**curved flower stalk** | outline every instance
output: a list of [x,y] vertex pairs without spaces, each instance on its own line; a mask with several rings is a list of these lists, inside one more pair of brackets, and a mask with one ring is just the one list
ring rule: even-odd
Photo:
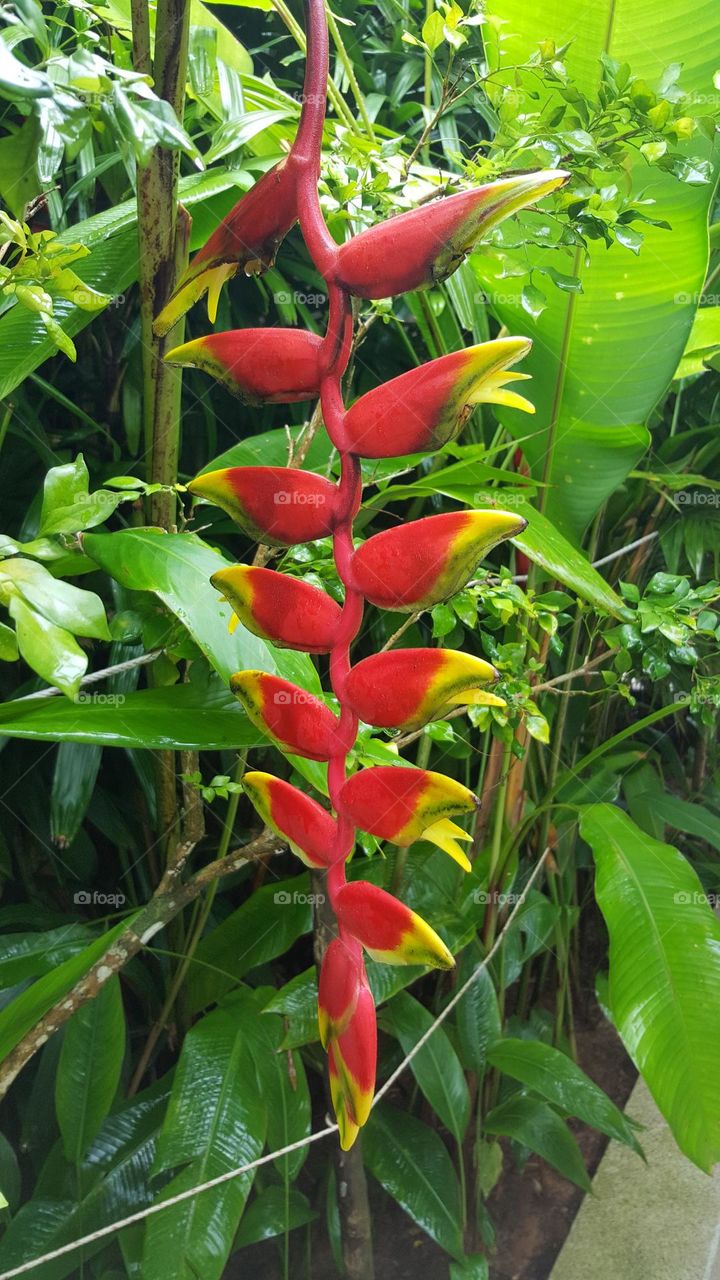
[[208,288],[212,313],[220,283],[238,270],[259,271],[268,266],[286,229],[297,219],[311,258],[326,283],[330,313],[323,339],[295,330],[252,330],[215,334],[182,345],[167,359],[204,369],[250,402],[291,402],[319,396],[326,430],[341,459],[339,484],[303,471],[270,467],[232,468],[199,476],[189,487],[196,496],[218,504],[254,536],[283,547],[331,535],[336,569],[345,592],[342,607],[319,588],[272,570],[239,565],[219,571],[212,580],[246,628],[277,645],[329,656],[330,680],[340,714],[290,682],[260,671],[240,671],[230,685],[250,716],[281,750],[328,763],[328,788],[332,813],[291,785],[264,772],[245,774],[244,789],[262,818],[309,867],[324,868],[339,933],[324,955],[319,984],[319,1030],[328,1058],[330,1088],[343,1147],[350,1147],[370,1111],[375,1083],[377,1021],[363,959],[364,951],[380,962],[451,967],[453,955],[432,927],[390,894],[365,881],[347,882],[346,869],[358,828],[403,847],[421,839],[432,842],[466,870],[471,866],[462,845],[471,838],[453,818],[474,813],[478,800],[465,786],[436,772],[399,766],[367,768],[346,776],[360,718],[371,725],[414,729],[460,705],[502,705],[489,688],[498,673],[479,658],[449,650],[396,650],[351,664],[350,649],[361,625],[365,601],[383,609],[416,610],[448,598],[468,582],[479,560],[495,545],[524,528],[522,517],[495,509],[441,514],[375,535],[356,549],[352,525],[361,501],[360,457],[390,457],[438,448],[458,434],[474,404],[486,401],[533,410],[510,386],[525,375],[509,371],[531,345],[526,338],[502,338],[430,362],[368,393],[347,410],[341,388],[352,344],[351,295],[374,299],[444,280],[488,228],[564,183],[567,174],[555,171],[518,175],[444,199],[360,233],[340,248],[330,236],[320,209],[318,187],[327,80],[328,41],[323,0],[305,0],[308,36],[304,102],[298,134],[284,165],[266,175],[233,211],[197,256],[157,324],[162,330]]

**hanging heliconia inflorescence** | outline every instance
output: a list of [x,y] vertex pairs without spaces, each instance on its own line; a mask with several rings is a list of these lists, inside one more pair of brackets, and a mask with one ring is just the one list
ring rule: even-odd
[[325,952],[319,983],[319,1028],[328,1056],[330,1088],[343,1148],[350,1147],[371,1109],[376,1071],[376,1018],[362,952],[382,963],[451,967],[454,957],[432,927],[399,901],[369,882],[345,879],[357,828],[402,847],[421,839],[434,843],[467,871],[466,834],[452,817],[474,813],[478,800],[466,787],[438,773],[400,766],[366,768],[347,778],[347,762],[361,720],[373,726],[415,729],[461,705],[498,705],[488,687],[498,675],[487,662],[449,649],[397,649],[350,664],[350,648],[362,622],[364,601],[395,612],[426,609],[460,591],[485,553],[526,525],[519,515],[495,509],[438,515],[377,534],[355,549],[352,524],[361,500],[360,460],[437,450],[458,434],[475,404],[486,402],[533,410],[512,387],[526,375],[509,370],[529,349],[528,339],[505,337],[436,359],[367,393],[346,410],[341,385],[353,343],[351,296],[375,299],[431,286],[445,279],[484,234],[509,215],[557,189],[568,177],[562,170],[519,174],[441,199],[372,227],[338,247],[326,227],[318,196],[328,65],[328,42],[324,0],[305,0],[308,41],[303,103],[298,132],[290,153],[242,198],[197,255],[155,325],[161,335],[206,291],[213,320],[220,288],[240,269],[249,275],[269,269],[286,234],[297,220],[311,257],[326,283],[330,313],[325,337],[288,329],[254,329],[215,334],[186,343],[168,354],[171,362],[203,369],[252,404],[320,399],[324,425],[342,461],[339,485],[306,471],[271,467],[237,467],[202,475],[189,486],[192,493],[218,504],[254,538],[281,547],[332,536],[336,568],[345,592],[342,608],[319,588],[268,569],[241,565],[214,574],[213,582],[248,629],[276,645],[330,657],[330,680],[341,714],[282,678],[259,671],[240,671],[230,681],[247,714],[281,750],[328,763],[328,788],[334,815],[292,785],[264,772],[246,773],[244,789],[261,817],[309,867],[324,869],[339,934]]

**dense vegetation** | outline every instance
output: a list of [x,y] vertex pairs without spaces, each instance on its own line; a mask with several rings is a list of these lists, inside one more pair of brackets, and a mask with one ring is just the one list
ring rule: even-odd
[[[576,1064],[576,1021],[598,1007],[614,1025],[688,1158],[707,1171],[720,1157],[720,1025],[718,713],[720,254],[715,202],[720,46],[713,0],[670,0],[659,16],[647,6],[544,6],[493,0],[484,8],[390,0],[355,7],[342,0],[328,16],[332,59],[319,200],[337,243],[395,214],[517,171],[566,169],[570,182],[494,230],[443,284],[375,302],[354,299],[354,341],[343,389],[346,403],[422,363],[510,333],[534,341],[522,365],[534,417],[509,404],[477,404],[458,438],[432,454],[364,461],[356,540],[439,513],[498,507],[524,516],[528,527],[488,555],[457,595],[407,614],[368,607],[352,661],[401,646],[463,650],[496,666],[499,704],[462,708],[409,732],[360,727],[351,767],[406,763],[446,774],[480,796],[466,873],[427,841],[400,848],[362,831],[347,875],[386,888],[432,923],[457,960],[452,974],[368,962],[379,1022],[378,1084],[383,1085],[475,970],[477,978],[378,1103],[350,1153],[331,1134],[30,1272],[42,1277],[220,1277],[233,1253],[266,1276],[330,1275],[327,1241],[338,1272],[369,1280],[373,1266],[367,1182],[378,1213],[392,1197],[446,1254],[451,1280],[487,1278],[495,1235],[488,1199],[506,1167],[535,1153],[584,1190],[590,1185],[569,1117],[637,1150],[643,1135]],[[325,765],[273,749],[228,689],[231,676],[244,667],[279,674],[317,696],[328,687],[326,659],[279,648],[238,625],[208,579],[231,562],[269,566],[343,600],[329,536],[284,549],[259,543],[186,487],[197,475],[233,466],[294,466],[337,481],[340,460],[312,403],[246,405],[202,371],[162,363],[166,350],[210,332],[283,326],[324,333],[328,291],[296,226],[269,271],[225,283],[211,324],[201,303],[161,337],[152,325],[188,262],[244,192],[290,150],[303,104],[304,14],[278,0],[222,7],[222,22],[200,0],[15,2],[3,8],[0,50],[0,734],[0,1091],[0,1270],[5,1271],[325,1128],[328,1099],[317,1025],[317,964],[334,929],[322,872],[302,869],[285,842],[262,825],[242,786],[246,769],[273,771],[309,795],[329,795]]]

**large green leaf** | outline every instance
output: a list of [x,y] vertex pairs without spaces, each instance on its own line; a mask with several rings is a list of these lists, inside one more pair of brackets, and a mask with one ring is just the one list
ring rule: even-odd
[[[244,989],[226,998],[222,1007],[241,1016],[255,1065],[261,1094],[267,1110],[267,1144],[270,1150],[277,1150],[305,1138],[311,1132],[311,1105],[307,1079],[303,1062],[299,1052],[281,1050],[283,1027],[279,1019],[264,1017],[262,1011],[267,993],[249,992]],[[276,1160],[275,1165],[284,1180],[295,1180],[308,1154],[308,1147],[301,1148]]]
[[488,1050],[488,1060],[494,1067],[539,1093],[547,1100],[567,1114],[578,1118],[609,1136],[618,1140],[640,1153],[641,1149],[631,1126],[623,1114],[603,1091],[566,1055],[554,1047],[537,1040],[505,1038],[496,1041]]
[[[256,1159],[263,1149],[266,1131],[266,1108],[260,1092],[243,1020],[234,1010],[216,1010],[196,1024],[186,1036],[175,1076],[170,1102],[159,1140],[155,1166],[157,1172],[188,1166],[162,1191],[165,1198]],[[148,1280],[167,1280],[170,1259],[175,1280],[220,1280],[254,1176],[252,1172],[230,1180],[211,1191],[192,1198],[151,1218],[147,1223],[142,1275]]]
[[684,1153],[706,1172],[720,1157],[720,924],[711,910],[695,871],[675,848],[651,838],[618,809],[608,805],[592,805],[582,812],[581,833],[592,849],[597,869],[596,896],[610,933],[609,998],[614,1023]]
[[[447,1035],[442,1027],[438,1027],[427,1042],[411,1061],[411,1069],[423,1093],[442,1122],[460,1143],[463,1139],[470,1116],[470,1097],[461,1064]],[[411,1052],[434,1021],[433,1015],[407,992],[400,992],[393,999],[384,1016],[384,1020],[398,1039],[405,1054]]]
[[133,692],[123,695],[86,695],[88,700],[77,704],[58,698],[10,701],[0,706],[0,734],[9,737],[156,749],[219,750],[261,745],[266,741],[248,719],[237,701],[218,680],[201,685],[185,684]]
[[125,1048],[125,1022],[119,978],[115,975],[105,983],[96,998],[81,1005],[72,1018],[65,1033],[56,1078],[56,1113],[67,1159],[78,1165],[109,1111],[118,1086]]
[[[455,1015],[459,1052],[464,1066],[481,1077],[486,1067],[488,1048],[501,1035],[501,1018],[493,982],[487,970],[482,969],[457,1005]],[[462,986],[479,961],[469,947],[464,953],[460,961],[458,976],[458,985]]]
[[186,627],[211,664],[226,681],[238,670],[248,668],[280,673],[307,688],[318,688],[317,675],[309,657],[295,652],[277,650],[239,625],[232,634],[227,630],[234,613],[209,582],[210,576],[230,563],[193,533],[169,534],[154,528],[139,528],[104,534],[84,535],[83,544],[88,555],[125,588],[153,591]]
[[590,1183],[578,1145],[563,1121],[544,1101],[521,1094],[517,1094],[492,1109],[485,1118],[483,1126],[486,1133],[511,1138],[542,1157],[564,1176],[586,1191],[590,1190]]
[[381,1103],[373,1110],[363,1133],[363,1153],[366,1165],[373,1175],[422,1229],[452,1256],[459,1258],[463,1256],[461,1199],[458,1180],[447,1150],[437,1133],[411,1115]]
[[[620,179],[656,201],[651,216],[669,221],[672,231],[643,224],[644,243],[637,256],[618,244],[590,243],[588,265],[579,251],[574,262],[562,251],[530,249],[527,259],[509,251],[510,269],[527,270],[527,263],[581,276],[582,294],[547,288],[547,307],[529,328],[535,344],[522,367],[533,376],[530,395],[536,406],[538,434],[522,445],[534,475],[541,479],[549,449],[552,455],[548,512],[563,531],[577,538],[605,498],[621,483],[649,443],[647,418],[670,382],[685,347],[705,275],[708,254],[707,215],[713,187],[679,182],[642,161]],[[720,56],[720,31],[715,0],[667,0],[660,19],[654,0],[603,0],[582,10],[561,0],[550,0],[539,12],[522,0],[489,0],[487,28],[491,65],[509,69],[536,54],[540,36],[563,48],[569,73],[580,89],[593,97],[599,87],[601,54],[607,53],[654,86],[670,62],[682,65],[681,88],[687,94],[708,95]],[[528,332],[528,319],[520,298],[528,277],[503,278],[499,258],[484,250],[473,258],[473,266],[503,323],[514,333]],[[500,414],[514,435],[527,435],[527,419],[511,409]],[[689,145],[692,155],[703,149],[696,136]]]
[[[73,226],[58,236],[58,243],[67,245],[82,244],[91,251],[74,269],[88,286],[115,299],[126,291],[137,277],[137,208],[135,199],[131,199]],[[17,305],[0,317],[0,399],[5,397],[44,361],[55,353],[55,347],[39,317],[25,307]],[[201,246],[219,221],[238,199],[238,188],[245,189],[252,183],[250,174],[220,169],[182,179],[180,183],[180,198],[193,215],[191,248]],[[101,312],[83,310],[60,296],[53,298],[55,318],[71,338]]]

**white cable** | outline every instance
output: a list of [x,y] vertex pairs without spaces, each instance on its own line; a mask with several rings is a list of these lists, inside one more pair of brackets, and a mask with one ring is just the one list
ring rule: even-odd
[[[317,1132],[248,1163],[123,1218],[10,1270],[0,1273],[0,1280],[12,1280],[64,1255],[115,1233],[126,1227],[251,1171],[282,1156],[290,1154],[337,1131],[338,1125],[331,1124]],[[506,922],[490,950],[392,1074],[375,1095],[373,1107],[381,1100],[432,1035],[495,956],[545,862],[550,851],[547,847],[534,869]]]

